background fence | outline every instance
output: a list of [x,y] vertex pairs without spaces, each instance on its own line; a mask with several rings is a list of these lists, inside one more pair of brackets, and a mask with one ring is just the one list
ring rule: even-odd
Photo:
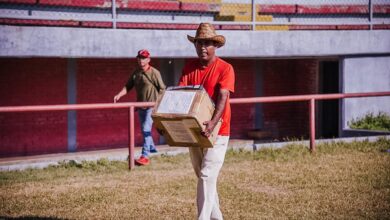
[[[282,102],[308,101],[309,117],[308,122],[310,125],[310,148],[311,152],[315,152],[315,132],[316,134],[315,125],[315,101],[320,100],[338,99],[347,98],[367,97],[386,96],[390,96],[390,91],[385,92],[356,93],[342,94],[327,94],[305,95],[286,96],[270,97],[263,97],[241,98],[231,99],[231,104],[259,103]],[[6,107],[0,107],[0,112],[20,112],[43,111],[78,110],[104,109],[125,108],[129,108],[129,128],[128,132],[129,136],[129,169],[133,169],[135,165],[134,160],[135,134],[134,123],[135,119],[134,114],[135,107],[146,107],[153,106],[154,103],[150,102],[138,103],[131,102],[129,103],[107,104],[87,104],[40,106],[28,106]]]
[[146,0],[140,1],[128,0],[5,0],[0,0],[0,24],[17,25],[57,26],[76,27],[150,29],[195,29],[200,22],[209,22],[215,24],[217,29],[236,30],[357,30],[380,29],[390,29],[390,2],[386,0],[274,0],[160,0]]

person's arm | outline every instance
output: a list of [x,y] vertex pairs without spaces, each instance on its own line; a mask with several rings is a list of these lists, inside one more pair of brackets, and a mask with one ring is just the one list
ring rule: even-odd
[[210,136],[221,117],[223,112],[226,105],[227,100],[230,94],[230,91],[226,89],[220,89],[219,92],[216,105],[216,108],[213,115],[211,120],[203,123],[206,126],[202,133],[204,136],[208,137]]
[[124,88],[115,96],[114,97],[114,102],[115,104],[118,100],[119,101],[120,98],[126,94],[127,94],[127,90],[126,87],[122,87]]
[[158,88],[161,90],[157,92],[160,92],[166,89],[166,86],[163,81],[161,76],[160,72],[157,72],[156,75]]
[[133,88],[134,84],[134,79],[135,73],[133,73],[133,74],[128,80],[126,84],[118,94],[114,96],[114,103],[116,103],[120,98],[128,93],[128,91],[129,91]]

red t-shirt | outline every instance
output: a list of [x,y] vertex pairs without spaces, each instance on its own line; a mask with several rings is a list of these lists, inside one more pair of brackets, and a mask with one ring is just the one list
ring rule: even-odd
[[[217,56],[215,61],[207,67],[203,68],[198,59],[188,63],[183,69],[182,75],[179,82],[179,86],[194,85],[203,85],[206,91],[214,102],[217,103],[218,93],[219,89],[226,89],[230,91],[230,92],[234,92],[235,75],[233,67],[228,63]],[[223,121],[220,129],[218,134],[225,136],[230,136],[230,129],[231,111],[229,98],[228,98],[223,112],[221,117]]]

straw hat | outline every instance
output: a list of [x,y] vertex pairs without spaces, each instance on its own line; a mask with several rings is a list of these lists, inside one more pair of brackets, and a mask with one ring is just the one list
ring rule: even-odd
[[216,44],[216,45],[218,48],[223,46],[225,43],[225,37],[221,35],[217,35],[213,26],[209,23],[201,23],[198,28],[196,32],[196,36],[194,37],[187,35],[188,40],[192,42],[193,44],[195,41],[196,40],[211,40],[217,43]]

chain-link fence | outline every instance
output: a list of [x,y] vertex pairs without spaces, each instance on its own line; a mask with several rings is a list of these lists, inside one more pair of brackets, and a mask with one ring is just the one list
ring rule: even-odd
[[245,30],[345,30],[390,29],[390,0],[384,0],[145,0],[141,1],[131,0],[0,0],[0,24],[15,25],[60,26],[106,28],[160,29],[195,29],[200,22],[211,22],[219,29]]

